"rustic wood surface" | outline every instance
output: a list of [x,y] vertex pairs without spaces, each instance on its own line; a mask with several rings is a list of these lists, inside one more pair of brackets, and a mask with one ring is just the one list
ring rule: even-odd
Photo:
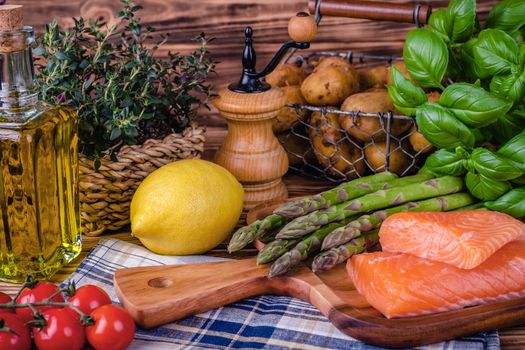
[[[195,46],[189,39],[196,36],[202,31],[215,38],[210,47],[215,59],[221,62],[217,67],[217,74],[210,79],[217,86],[238,80],[240,74],[242,49],[244,41],[243,32],[245,27],[249,25],[253,27],[259,70],[265,65],[284,41],[289,40],[287,30],[288,21],[296,12],[307,9],[308,0],[197,0],[190,1],[174,0],[136,0],[144,9],[139,13],[144,23],[158,28],[160,34],[171,34],[168,42],[158,54],[165,57],[167,50],[184,53],[191,51]],[[360,19],[325,17],[321,22],[317,35],[309,51],[326,50],[354,51],[381,54],[400,54],[405,35],[415,25],[389,22],[376,22]],[[34,26],[37,32],[41,31],[44,25],[54,18],[63,26],[72,26],[71,16],[100,17],[113,22],[112,15],[118,12],[120,5],[119,0],[71,0],[67,1],[45,0],[7,0],[7,3],[16,3],[26,6],[25,23]],[[201,120],[208,125],[225,125],[225,121],[213,112],[202,111]],[[483,20],[490,8],[498,0],[478,0],[478,12]],[[420,3],[430,4],[434,9],[446,6],[448,0],[421,0]],[[390,0],[389,3],[415,3],[411,0]]]
[[[160,33],[171,34],[167,44],[158,54],[165,55],[168,50],[184,53],[189,52],[196,46],[188,39],[203,31],[217,39],[210,46],[216,60],[221,61],[217,67],[217,74],[211,77],[211,81],[217,86],[237,80],[240,73],[240,60],[243,43],[243,30],[248,24],[254,28],[259,67],[264,66],[284,41],[288,39],[286,28],[289,18],[297,12],[307,7],[307,0],[195,0],[191,1],[171,0],[137,0],[145,8],[140,15],[145,23],[157,27]],[[324,18],[311,50],[332,50],[365,52],[380,54],[400,54],[405,34],[413,25],[342,18]],[[71,0],[66,2],[51,0],[8,0],[8,3],[22,4],[30,9],[25,14],[25,23],[34,26],[38,33],[54,17],[61,25],[68,26],[72,24],[71,16],[100,17],[110,19],[120,6],[118,0]],[[211,159],[226,135],[225,122],[215,111],[201,113],[200,121],[209,126],[207,147],[204,158]],[[140,243],[128,234],[124,232],[100,237],[84,237],[82,253],[74,262],[66,266],[55,275],[54,281],[62,281],[75,270],[78,265],[101,238],[112,237],[135,243]],[[291,197],[320,191],[327,188],[330,184],[300,177],[287,175],[284,179]],[[525,349],[525,326],[506,329],[500,331],[502,349],[507,350]],[[478,0],[478,8],[482,19],[486,17],[488,10],[498,0]],[[213,256],[228,256],[225,243],[208,253]],[[246,249],[228,257],[243,258],[255,255],[255,249]],[[447,5],[447,0],[424,0],[420,2],[430,4],[434,9]],[[0,290],[15,292],[18,286],[0,283]],[[408,0],[391,0],[390,3],[413,3]]]

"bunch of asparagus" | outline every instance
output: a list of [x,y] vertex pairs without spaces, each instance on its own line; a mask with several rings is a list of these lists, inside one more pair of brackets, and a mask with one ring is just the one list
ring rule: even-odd
[[257,264],[273,263],[269,271],[269,277],[284,274],[317,251],[322,250],[313,260],[312,269],[316,271],[326,271],[345,261],[355,254],[360,253],[377,245],[379,239],[377,231],[383,221],[388,217],[396,213],[406,211],[439,211],[460,210],[464,208],[473,209],[478,207],[473,197],[466,193],[460,193],[463,189],[462,178],[449,176],[434,178],[429,173],[399,178],[394,174],[386,172],[373,175],[346,182],[332,189],[310,197],[288,202],[276,209],[272,215],[241,228],[233,235],[228,248],[230,252],[237,251],[257,239],[268,242],[257,258]]

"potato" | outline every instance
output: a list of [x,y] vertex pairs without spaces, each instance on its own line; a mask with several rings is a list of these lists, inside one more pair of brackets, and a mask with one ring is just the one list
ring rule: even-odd
[[[408,139],[413,149],[417,152],[425,153],[435,150],[434,146],[425,138],[423,134],[419,132],[415,126],[412,126],[409,137]],[[431,92],[427,94],[428,98],[428,102],[437,102],[440,97],[440,93],[436,91],[435,92]]]
[[[407,79],[413,82],[415,82],[414,81],[410,75],[406,67],[406,64],[402,61],[397,61],[392,64],[392,65],[399,69]],[[388,67],[387,82],[387,84],[391,84],[392,83],[391,76],[391,67],[392,66]]]
[[[294,125],[298,123],[300,119],[305,120],[308,115],[308,110],[299,110],[298,114],[296,109],[284,106],[279,112],[276,118],[272,120],[272,128],[275,133],[280,133],[284,132],[288,130]],[[280,88],[283,92],[286,98],[286,103],[297,104],[305,104],[306,102],[300,91],[300,88],[297,84],[293,86],[287,86]]]
[[[391,142],[390,147],[390,157],[389,161],[390,171],[400,175],[407,169],[411,162],[411,158],[406,150],[408,147],[405,143],[401,148],[397,142]],[[369,143],[364,148],[366,159],[370,167],[376,172],[386,171],[386,143],[383,142],[379,143]]]
[[410,135],[409,135],[408,139],[414,151],[424,153],[430,152],[430,151],[434,150],[434,146],[428,141],[426,139],[423,134],[419,132],[415,126],[413,126],[410,131]]
[[[338,121],[338,115],[334,113],[327,113],[324,115],[320,112],[315,112],[311,115],[309,124],[316,129],[318,134],[323,140],[332,144],[335,144],[344,137],[341,127]],[[328,107],[332,109],[338,109],[335,107]]]
[[348,96],[353,92],[352,87],[344,73],[340,70],[334,67],[325,67],[323,70],[315,72],[308,76],[303,82],[301,86],[301,93],[309,104],[316,105],[338,105]]
[[[309,129],[309,135],[312,141],[314,152],[318,160],[328,173],[338,177],[355,178],[361,176],[365,170],[363,156],[360,149],[350,145],[342,139],[343,135],[341,133],[337,134],[330,134],[335,140],[330,140],[324,139],[322,129],[315,128]],[[340,128],[336,118],[330,117],[329,115],[333,116],[333,113],[326,116],[327,122],[335,128]],[[321,114],[315,117],[319,120],[313,123],[323,123]],[[328,128],[330,126],[324,125]]]
[[281,134],[278,134],[277,137],[279,141],[287,153],[290,166],[299,167],[303,166],[305,164],[316,164],[317,160],[309,140],[297,135],[293,133],[285,133]]
[[[395,108],[390,98],[386,89],[360,93],[349,96],[342,105],[341,109],[345,111],[355,111],[371,113],[386,113],[391,110],[394,113],[399,113]],[[350,116],[339,115],[339,124],[351,135],[360,140],[366,142],[371,140],[382,141],[386,139],[386,133],[378,117],[361,117],[354,118]],[[409,129],[412,124],[410,120],[399,120],[392,119],[391,130],[392,135],[397,136]],[[386,123],[386,118],[382,120]],[[356,123],[354,126],[354,119]]]
[[384,88],[387,82],[388,75],[389,71],[387,66],[378,66],[375,67],[364,69],[358,71],[360,84],[360,90],[366,90],[372,88]]
[[[350,86],[350,94],[358,92],[360,86],[359,79],[359,75],[352,65],[347,59],[340,57],[324,57],[315,68],[312,73],[321,72],[325,69],[330,67],[339,69],[347,78]],[[339,104],[338,102],[334,104]]]
[[266,76],[266,82],[273,87],[283,87],[288,86],[299,85],[304,81],[305,73],[303,69],[293,64],[279,64],[271,73]]
[[441,95],[440,92],[436,91],[431,92],[427,93],[428,101],[429,103],[433,103],[438,101]]

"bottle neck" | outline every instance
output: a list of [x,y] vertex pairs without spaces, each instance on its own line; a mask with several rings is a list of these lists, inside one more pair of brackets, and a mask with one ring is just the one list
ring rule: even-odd
[[34,41],[34,34],[31,27],[24,27],[21,31],[0,32],[0,110],[6,112],[23,112],[32,109],[36,104],[38,100],[38,95],[35,91],[34,86],[34,70],[31,46]]

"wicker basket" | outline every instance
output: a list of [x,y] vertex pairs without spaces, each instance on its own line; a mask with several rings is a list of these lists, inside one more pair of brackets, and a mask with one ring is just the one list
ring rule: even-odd
[[99,169],[95,170],[93,162],[81,155],[79,159],[80,177],[80,192],[82,233],[89,236],[97,236],[108,230],[114,231],[121,229],[130,223],[129,216],[130,205],[133,194],[143,179],[159,167],[179,159],[191,159],[200,158],[204,148],[205,134],[205,128],[192,124],[180,134],[175,133],[167,136],[163,139],[150,139],[141,145],[123,146],[117,155],[118,161],[112,161],[107,158],[103,158]]

